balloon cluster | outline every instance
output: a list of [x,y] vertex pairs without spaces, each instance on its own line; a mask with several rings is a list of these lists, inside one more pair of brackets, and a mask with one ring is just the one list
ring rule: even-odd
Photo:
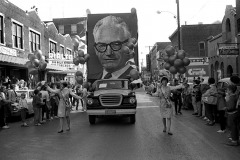
[[83,64],[89,60],[90,56],[89,54],[84,54],[84,51],[82,50],[77,50],[79,51],[75,51],[77,52],[77,56],[73,59],[73,63],[76,65],[78,65],[80,64],[78,63]]
[[139,73],[137,69],[132,69],[129,74],[132,81],[135,80],[139,79],[140,78]]
[[83,73],[81,71],[77,71],[75,74],[75,80],[77,84],[81,84],[82,86],[83,82]]
[[162,54],[163,55],[163,59],[166,63],[165,62],[164,67],[165,69],[170,71],[170,73],[174,74],[178,73],[183,74],[187,71],[186,70],[185,66],[188,66],[190,64],[190,60],[186,57],[185,58],[186,54],[184,50],[181,50],[175,51],[175,48],[172,46],[170,45],[166,47]]
[[89,60],[90,56],[89,54],[84,54],[84,52],[85,51],[81,50],[85,48],[85,44],[81,44],[85,42],[77,35],[75,35],[72,39],[73,44],[74,48],[74,50],[77,54],[77,56],[73,59],[73,63],[76,65],[83,64]]
[[28,59],[30,60],[25,63],[27,64],[25,64],[28,69],[29,74],[35,75],[38,74],[38,69],[39,71],[43,71],[45,70],[47,66],[47,62],[45,60],[45,55],[44,57],[41,50],[37,50],[32,54],[28,54]]
[[134,47],[138,46],[137,45],[137,41],[136,38],[130,38],[127,43],[127,45],[123,47],[123,53],[124,53],[130,57],[128,57],[129,59],[134,58],[135,52],[134,51]]

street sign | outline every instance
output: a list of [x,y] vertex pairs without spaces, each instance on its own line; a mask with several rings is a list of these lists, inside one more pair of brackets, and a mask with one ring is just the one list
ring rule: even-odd
[[187,66],[187,70],[186,75],[187,77],[191,77],[204,76],[209,76],[208,66],[206,65],[198,65],[194,66]]

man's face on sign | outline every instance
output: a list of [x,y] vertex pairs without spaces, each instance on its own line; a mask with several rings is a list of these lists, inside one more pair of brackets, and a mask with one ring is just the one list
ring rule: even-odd
[[97,32],[95,42],[95,51],[103,67],[109,72],[113,72],[120,69],[124,67],[126,63],[129,59],[128,55],[124,52],[123,48],[126,44],[128,40],[129,37],[124,34],[124,29],[119,26],[118,27],[114,26],[101,26]]

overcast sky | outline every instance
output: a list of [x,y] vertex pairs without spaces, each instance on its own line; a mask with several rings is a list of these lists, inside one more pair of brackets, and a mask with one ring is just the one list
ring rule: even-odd
[[[139,51],[140,63],[143,59],[145,65],[145,56],[149,51],[149,46],[153,46],[157,42],[166,42],[170,41],[168,37],[177,29],[177,22],[175,18],[174,20],[173,14],[177,15],[177,9],[176,0],[107,0],[38,0],[8,0],[19,7],[24,10],[29,10],[34,4],[38,9],[39,15],[42,21],[51,20],[54,18],[58,18],[81,17],[86,16],[86,9],[90,9],[92,14],[97,13],[121,13],[130,12],[133,7],[137,9],[138,22],[139,30]],[[217,21],[222,21],[225,11],[226,5],[232,5],[234,8],[236,5],[236,0],[180,0],[180,18],[181,24],[198,24],[200,21],[204,24],[210,24]],[[167,11],[157,15],[157,10],[162,11]]]

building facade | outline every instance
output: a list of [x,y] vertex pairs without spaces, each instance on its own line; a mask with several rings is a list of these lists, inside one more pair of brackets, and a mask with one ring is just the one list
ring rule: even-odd
[[238,62],[239,52],[239,45],[237,42],[236,18],[236,8],[230,5],[228,5],[225,10],[225,14],[222,21],[222,29],[221,33],[208,39],[208,47],[209,66],[210,73],[212,78],[213,77],[217,80],[234,75],[238,75],[239,71],[238,65],[239,61]]
[[[182,25],[180,29],[180,35],[181,49],[185,51],[187,55],[191,62],[189,66],[186,66],[187,70],[185,76],[190,80],[195,78],[193,77],[201,77],[205,79],[209,78],[208,61],[208,48],[207,41],[209,37],[219,34],[222,30],[222,25],[220,24],[200,24],[202,23],[195,25]],[[177,49],[178,47],[177,31],[175,31],[169,38],[171,41],[173,46]]]
[[[43,23],[39,17],[36,9],[32,9],[29,11],[24,11],[16,6],[10,2],[6,0],[0,0],[0,73],[1,77],[14,77],[28,81],[30,76],[28,74],[28,70],[25,64],[28,60],[28,54],[32,53],[36,50],[41,50],[46,59],[48,63],[47,68],[45,74],[46,79],[48,71],[62,71],[72,67],[73,51],[73,45],[71,37],[68,35],[64,36],[58,32],[54,24]],[[67,64],[61,63],[52,63],[51,57],[60,61],[66,60],[71,62]],[[54,58],[53,53],[55,56]]]

